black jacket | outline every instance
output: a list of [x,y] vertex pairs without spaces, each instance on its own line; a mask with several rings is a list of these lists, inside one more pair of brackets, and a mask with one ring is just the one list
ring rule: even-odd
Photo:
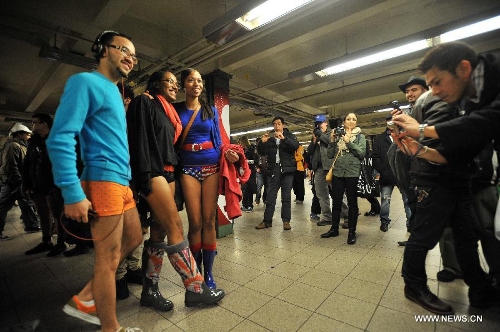
[[387,129],[384,132],[375,136],[373,143],[372,159],[373,167],[380,175],[379,182],[380,186],[392,186],[397,185],[397,181],[390,166],[389,161],[387,156],[387,152],[392,143]]
[[286,128],[284,128],[283,133],[285,138],[280,141],[279,147],[276,143],[276,140],[274,136],[274,131],[269,132],[271,137],[264,144],[261,140],[257,146],[257,150],[259,154],[267,156],[267,174],[272,176],[274,173],[276,162],[276,155],[279,148],[279,155],[282,173],[294,173],[296,169],[295,151],[298,149],[299,143],[294,135]]
[[24,161],[22,179],[24,190],[31,190],[36,193],[47,194],[51,192],[55,187],[52,171],[52,165],[48,155],[45,142],[47,140],[36,134],[34,134],[28,142],[27,151]]
[[166,114],[160,102],[157,99],[151,100],[148,96],[140,95],[133,100],[130,104],[126,115],[130,156],[130,162],[132,173],[132,179],[131,183],[136,190],[142,190],[147,195],[151,189],[150,184],[150,178],[163,174],[165,165],[178,165],[178,158],[174,146],[174,126]]
[[[412,158],[411,165],[412,186],[422,186],[438,184],[455,187],[463,187],[469,185],[469,180],[473,170],[468,163],[457,163],[439,164],[431,163],[424,159],[420,158]],[[423,119],[423,123],[431,125],[448,122],[460,116],[460,110],[453,105],[450,105],[435,96],[432,96],[430,92],[425,92],[417,101],[414,108],[417,115]],[[425,138],[422,142],[422,144],[435,149],[441,152],[444,148],[438,139]]]

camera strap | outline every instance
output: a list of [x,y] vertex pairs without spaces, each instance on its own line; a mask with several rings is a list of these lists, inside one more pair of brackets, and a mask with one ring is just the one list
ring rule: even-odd
[[[85,238],[74,234],[68,230],[64,224],[63,219],[65,218],[72,221],[73,222],[78,222],[78,221],[65,217],[64,212],[61,213],[60,222],[60,224],[66,233],[70,235],[79,240],[90,241],[96,242],[100,242],[108,238],[116,229],[119,224],[121,219],[124,215],[124,211],[122,209],[122,213],[119,215],[116,223],[112,230],[105,236],[101,238]],[[88,223],[94,222],[97,220],[91,221],[89,219]]]

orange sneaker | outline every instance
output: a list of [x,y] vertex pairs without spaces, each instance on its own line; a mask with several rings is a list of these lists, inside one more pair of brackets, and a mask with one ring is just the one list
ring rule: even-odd
[[89,306],[85,305],[80,301],[76,295],[71,298],[71,299],[63,308],[63,312],[71,316],[96,325],[101,325],[100,320],[97,315],[95,304]]

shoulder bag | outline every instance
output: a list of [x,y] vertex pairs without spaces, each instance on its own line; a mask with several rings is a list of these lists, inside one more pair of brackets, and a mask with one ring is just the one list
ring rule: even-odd
[[[184,198],[182,189],[180,181],[179,181],[177,175],[176,177],[174,198],[177,208],[178,211],[182,211],[184,208],[185,199]],[[199,109],[195,110],[185,128],[183,128],[183,132],[181,137],[177,144],[177,154],[179,155],[182,148],[182,146],[186,138],[191,126],[195,119],[201,107]]]
[[331,184],[333,177],[333,172],[336,161],[340,153],[340,148],[336,155],[333,161],[332,165],[329,170],[325,177],[326,182],[330,184]]

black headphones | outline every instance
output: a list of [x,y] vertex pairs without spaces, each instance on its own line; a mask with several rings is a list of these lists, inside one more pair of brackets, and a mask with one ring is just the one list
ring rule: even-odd
[[98,36],[94,42],[91,49],[92,52],[96,53],[96,56],[99,57],[103,54],[104,50],[104,46],[106,46],[101,43],[101,39],[102,39],[104,35],[111,34],[115,35],[113,36],[120,35],[118,32],[110,30],[106,30],[101,33]]

